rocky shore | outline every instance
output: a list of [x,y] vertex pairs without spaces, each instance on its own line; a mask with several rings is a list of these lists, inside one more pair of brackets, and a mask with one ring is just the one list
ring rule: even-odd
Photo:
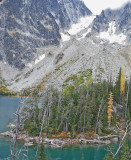
[[[116,137],[109,138],[103,139],[104,138],[94,139],[92,140],[80,138],[81,139],[64,138],[66,139],[62,138],[43,138],[43,141],[42,138],[41,139],[41,143],[44,142],[43,143],[48,145],[54,147],[58,148],[63,147],[67,145],[78,144],[110,144],[112,140],[113,141],[117,141],[118,139],[117,135]],[[37,136],[30,136],[26,134],[21,134],[21,132],[18,136],[18,140],[20,141],[24,141],[25,142],[25,146],[32,146],[38,143],[38,141],[39,137]],[[0,134],[1,136],[13,138],[16,135],[12,132],[7,131],[7,132],[2,133]]]

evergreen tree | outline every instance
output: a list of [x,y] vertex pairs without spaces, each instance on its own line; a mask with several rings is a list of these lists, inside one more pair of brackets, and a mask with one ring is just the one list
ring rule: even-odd
[[129,92],[128,99],[128,103],[127,107],[129,108],[127,110],[128,114],[127,112],[128,116],[128,119],[131,118],[130,115],[131,117],[131,79],[130,77],[129,86]]
[[119,156],[118,154],[117,160],[131,160],[131,153],[130,149],[131,145],[130,138],[128,135],[121,150],[120,151]]
[[108,146],[108,150],[109,150],[108,154],[104,157],[104,160],[113,160],[113,156],[112,151],[113,153],[113,147],[112,146]]
[[105,156],[104,160],[113,160],[113,155],[110,153],[109,153]]
[[120,99],[121,95],[120,97],[121,93],[120,91],[121,81],[121,68],[120,68],[117,80],[116,81],[115,85],[113,89],[114,100],[118,103],[120,103]]
[[128,136],[127,136],[123,146],[122,147],[119,151],[118,156],[117,154],[115,158],[113,158],[113,153],[112,155],[113,151],[113,148],[109,146],[109,153],[105,156],[104,160],[131,160],[131,153],[130,149],[131,145],[130,137]]

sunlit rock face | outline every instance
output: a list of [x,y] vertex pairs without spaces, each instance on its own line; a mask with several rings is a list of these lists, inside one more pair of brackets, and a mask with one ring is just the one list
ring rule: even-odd
[[83,2],[80,0],[25,0],[3,0],[0,4],[0,60],[2,60],[17,68],[22,69],[24,68],[26,64],[33,60],[38,49],[50,45],[59,45],[61,39],[60,30],[68,28],[72,23],[76,23],[80,17],[86,16],[91,14],[91,10],[87,9]]

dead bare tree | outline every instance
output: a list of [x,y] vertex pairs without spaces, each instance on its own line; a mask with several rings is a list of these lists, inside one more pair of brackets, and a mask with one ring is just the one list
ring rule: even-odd
[[[116,157],[120,151],[124,144],[126,139],[126,135],[127,136],[131,126],[131,122],[127,121],[126,124],[126,130],[121,140],[121,142],[120,142],[118,147],[115,153],[113,153],[112,148],[111,150],[110,145],[108,149],[106,149],[112,156],[111,160],[113,160],[115,157],[116,159]],[[116,135],[110,135],[108,136],[104,136],[107,137],[112,137]],[[99,137],[102,138],[104,137]]]
[[41,128],[38,140],[37,148],[35,158],[35,160],[37,160],[39,148],[42,136],[42,132],[44,124],[47,111],[47,109],[46,107],[43,115],[43,117],[41,127]]
[[[11,158],[12,160],[17,159],[19,159],[20,154],[23,152],[25,153],[26,152],[27,154],[25,155],[24,153],[24,157],[27,157],[23,159],[25,159],[28,160],[28,148],[21,149],[17,151],[16,150],[16,145],[19,133],[19,130],[23,128],[24,126],[24,122],[29,118],[29,114],[28,112],[24,112],[25,107],[25,103],[26,99],[23,98],[23,90],[21,96],[20,100],[17,111],[16,110],[15,117],[16,115],[16,120],[14,121],[15,127],[13,141],[13,147],[9,150],[11,150]],[[27,98],[28,98],[31,96],[29,95]]]
[[23,153],[24,159],[24,160],[28,160],[28,146],[26,147],[27,146],[22,146],[22,148],[16,152],[16,154],[15,158],[18,160],[19,160],[21,154]]
[[14,160],[14,159],[16,155],[16,145],[19,132],[20,125],[20,121],[21,111],[23,107],[23,99],[22,95],[24,94],[21,94],[21,97],[19,105],[15,115],[16,115],[17,119],[16,120],[16,124],[15,133],[13,139],[13,149],[11,150],[11,154],[12,160]]
[[97,118],[96,126],[95,131],[95,135],[97,132],[98,125],[100,113],[102,106],[103,99],[102,98],[101,102],[98,113]]
[[126,130],[122,139],[116,152],[115,153],[114,155],[113,153],[113,160],[116,156],[120,151],[124,144],[126,136],[127,136],[129,129],[130,126],[131,128],[131,122],[127,121],[126,126]]

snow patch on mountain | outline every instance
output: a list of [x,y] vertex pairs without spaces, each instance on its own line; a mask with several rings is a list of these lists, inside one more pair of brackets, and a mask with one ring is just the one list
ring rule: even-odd
[[45,58],[45,54],[41,55],[38,57],[39,58],[35,60],[35,64],[39,63],[41,61]]
[[77,24],[73,24],[69,30],[68,31],[69,34],[71,35],[75,35],[81,31],[82,30],[89,27],[89,26],[93,21],[96,16],[92,15],[93,16],[89,16],[81,18],[79,22]]
[[27,67],[32,68],[33,66],[30,62],[29,64],[28,62]]
[[109,23],[109,27],[107,32],[102,32],[98,35],[100,36],[96,36],[100,38],[100,39],[104,39],[107,40],[111,43],[125,44],[125,41],[127,37],[125,37],[127,36],[122,33],[120,34],[115,34],[116,30],[116,25],[115,21],[113,21]]
[[71,38],[71,36],[75,36],[76,35],[82,31],[86,29],[88,29],[87,31],[82,34],[80,38],[76,39],[78,40],[82,40],[81,39],[85,38],[86,35],[90,32],[91,32],[91,28],[89,28],[89,27],[93,21],[96,16],[92,15],[93,16],[82,17],[79,21],[78,23],[74,24],[72,24],[72,25],[69,30],[68,29],[65,33],[61,33],[62,42],[69,41]]
[[70,36],[66,34],[62,33],[61,34],[62,42],[69,41],[70,40]]

